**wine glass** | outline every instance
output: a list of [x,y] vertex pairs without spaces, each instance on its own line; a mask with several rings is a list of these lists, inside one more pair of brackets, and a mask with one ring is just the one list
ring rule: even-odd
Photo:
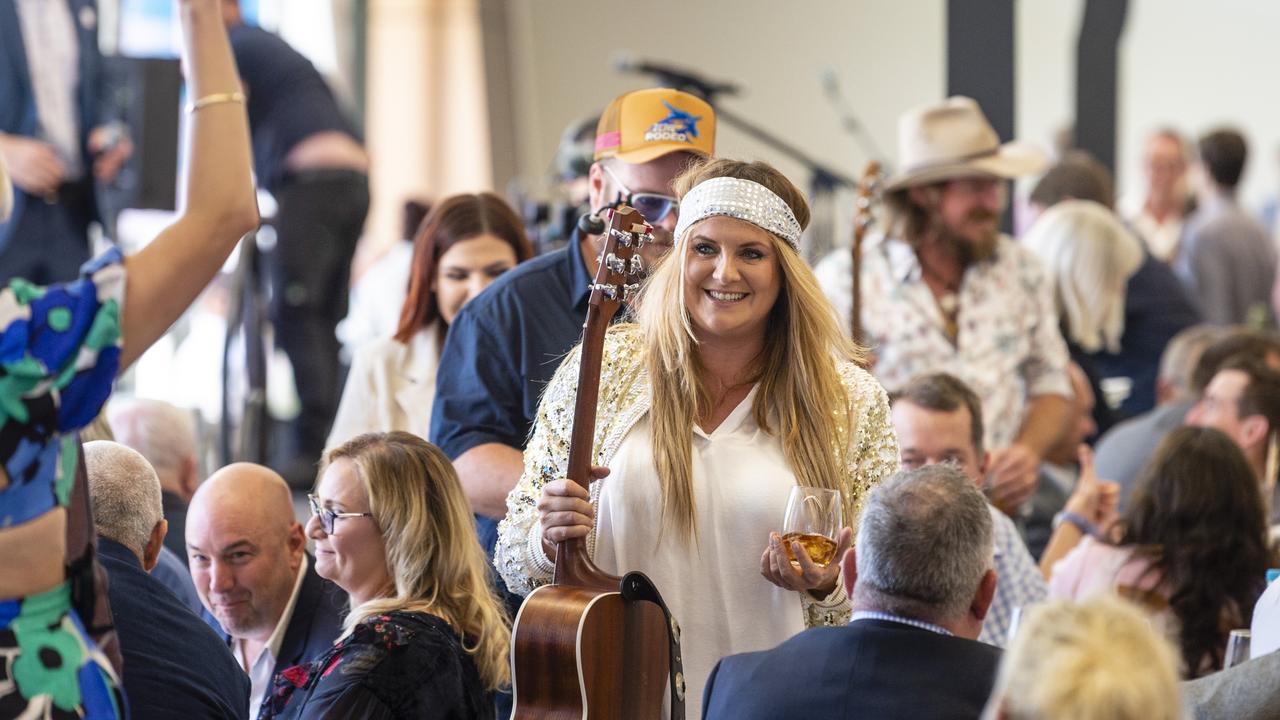
[[1223,670],[1242,663],[1250,659],[1251,631],[1247,629],[1236,629],[1230,631],[1224,659]]
[[838,534],[843,526],[843,509],[840,491],[816,487],[796,486],[791,489],[783,521],[783,545],[793,566],[799,569],[800,565],[792,551],[792,542],[798,543],[806,552],[816,566],[825,567],[835,560]]

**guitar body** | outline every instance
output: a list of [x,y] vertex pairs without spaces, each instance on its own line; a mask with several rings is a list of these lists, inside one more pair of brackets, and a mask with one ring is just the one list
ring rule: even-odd
[[[566,585],[546,585],[530,594],[519,612],[512,631],[514,720],[583,720],[590,718],[633,720],[651,720],[662,716],[669,676],[668,633],[662,608],[650,602],[626,601],[618,590],[606,591]],[[575,669],[548,675],[547,668]]]
[[[670,718],[684,720],[684,684],[677,623],[670,618],[659,591],[645,575],[634,571],[621,578],[604,572],[593,564],[581,537],[557,543],[552,583],[534,590],[523,603],[512,629],[513,718],[517,720],[652,720],[661,716],[670,689]],[[589,483],[604,338],[610,318],[637,288],[642,263],[637,251],[640,243],[650,241],[652,228],[629,206],[613,209],[589,304],[581,348],[579,379],[566,475],[586,489]]]

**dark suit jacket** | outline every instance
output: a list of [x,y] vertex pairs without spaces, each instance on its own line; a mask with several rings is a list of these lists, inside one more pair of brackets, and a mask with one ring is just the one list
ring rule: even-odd
[[[0,132],[31,137],[36,136],[38,125],[37,112],[25,45],[15,0],[0,0]],[[97,42],[99,16],[95,0],[62,0],[68,3],[77,35],[79,54],[78,95],[81,152],[88,177],[91,164],[87,150],[88,133],[102,121],[98,100],[101,90],[101,59]],[[16,188],[12,218],[6,223],[0,223],[0,249],[7,245],[10,232],[18,226],[25,204],[34,200]]]
[[99,537],[99,556],[108,576],[108,595],[124,661],[122,682],[132,718],[244,718],[248,711],[250,682],[220,638],[157,580],[144,571],[137,556],[121,544]]
[[[277,675],[283,670],[315,659],[328,650],[341,633],[342,620],[348,607],[348,597],[344,591],[333,583],[320,577],[314,570],[315,559],[307,554],[307,568],[291,618],[282,641],[274,671]],[[217,621],[206,613],[205,620],[218,631],[225,643],[230,643],[230,637],[217,625]]]
[[705,685],[703,720],[741,720],[786,718],[871,720],[979,718],[992,689],[1001,653],[998,648],[971,640],[943,635],[893,621],[861,620],[840,628],[815,628],[804,631],[772,650],[729,656],[719,662]]

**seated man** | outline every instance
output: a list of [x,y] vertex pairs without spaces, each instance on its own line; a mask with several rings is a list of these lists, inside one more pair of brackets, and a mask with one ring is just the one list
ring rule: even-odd
[[[916,377],[892,398],[892,417],[895,431],[899,439],[901,464],[904,470],[940,463],[950,463],[963,472],[977,488],[983,487],[990,455],[983,445],[984,433],[980,401],[974,392],[957,378],[944,372]],[[1045,600],[1048,587],[1012,520],[992,505],[988,505],[993,525],[995,553],[994,565],[1000,581],[978,640],[1004,648],[1007,642],[1010,619],[1014,608]]]
[[1190,426],[1215,428],[1227,434],[1240,447],[1254,472],[1271,514],[1269,520],[1272,525],[1280,522],[1274,497],[1275,475],[1268,472],[1269,457],[1280,425],[1280,372],[1263,360],[1244,353],[1230,358],[1221,364],[1204,389],[1198,402],[1186,415],[1185,423]]
[[918,719],[979,717],[994,684],[1001,650],[976,641],[995,592],[992,523],[987,501],[963,472],[946,463],[901,471],[873,490],[864,503],[855,546],[841,560],[843,581],[853,603],[853,618],[846,628],[810,628],[771,650],[731,656],[720,661],[707,682],[703,704],[704,719],[803,718]]
[[249,463],[235,463],[217,471],[199,487],[188,508],[186,536],[190,566],[201,601],[225,631],[235,659],[249,675],[252,685],[249,718],[257,717],[260,704],[270,690],[274,674],[314,658],[329,648],[341,633],[341,620],[348,601],[343,591],[317,575],[305,551],[306,539],[302,527],[295,519],[287,481],[269,468]]
[[195,422],[192,412],[159,400],[139,398],[113,398],[107,409],[107,416],[116,441],[138,451],[152,466],[160,480],[164,515],[169,527],[165,545],[186,564],[185,521],[187,506],[200,482]]
[[152,468],[138,452],[111,441],[94,441],[84,445],[85,465],[100,557],[108,577],[108,595],[124,661],[123,685],[132,717],[243,718],[248,706],[249,682],[217,635],[148,572],[154,567],[168,526],[162,516],[159,482]]

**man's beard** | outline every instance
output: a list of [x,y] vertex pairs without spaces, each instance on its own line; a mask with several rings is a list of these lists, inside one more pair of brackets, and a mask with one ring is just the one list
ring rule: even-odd
[[[976,239],[958,232],[938,218],[936,222],[936,236],[940,244],[951,251],[964,267],[989,259],[995,254],[999,237],[998,227]],[[981,210],[974,210],[965,220],[974,223],[999,219],[997,215]]]

